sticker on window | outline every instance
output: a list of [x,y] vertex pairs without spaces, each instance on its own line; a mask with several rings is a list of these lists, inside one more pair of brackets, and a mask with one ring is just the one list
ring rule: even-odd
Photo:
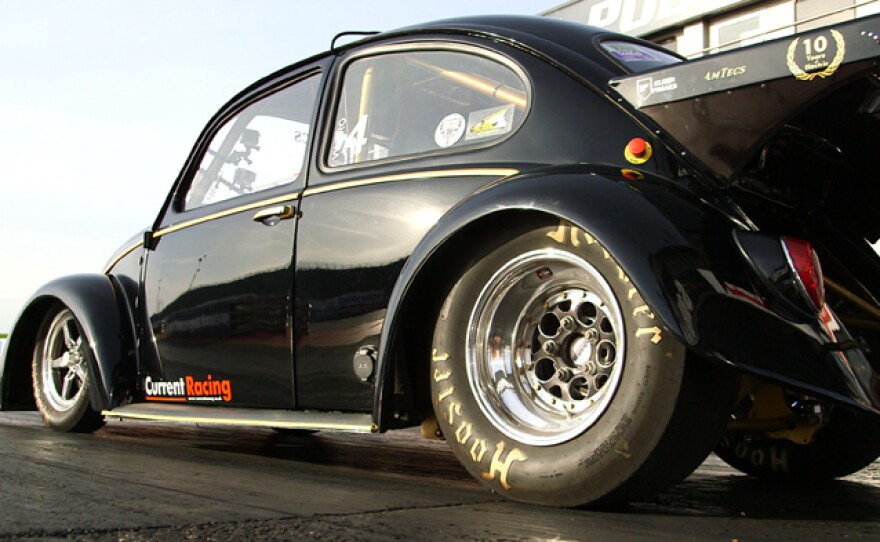
[[464,134],[466,126],[466,122],[463,116],[457,113],[453,113],[443,118],[438,125],[435,131],[434,140],[437,145],[442,148],[447,148],[458,142]]
[[676,57],[672,53],[641,44],[622,41],[612,41],[610,42],[603,42],[601,45],[613,59],[632,71],[643,71],[680,62],[683,60]]
[[330,160],[331,165],[346,165],[361,161],[362,157],[361,154],[364,147],[367,143],[365,135],[366,126],[368,121],[368,115],[362,115],[355,126],[347,133],[347,123],[345,119],[340,119],[337,124],[332,146]]
[[375,142],[367,153],[368,160],[377,160],[389,157],[389,149],[386,147],[376,143]]
[[659,60],[658,56],[651,50],[641,46],[626,44],[605,44],[606,50],[615,58],[625,63],[629,61],[654,61]]
[[514,104],[491,108],[469,113],[465,140],[473,140],[499,136],[510,132],[513,126]]

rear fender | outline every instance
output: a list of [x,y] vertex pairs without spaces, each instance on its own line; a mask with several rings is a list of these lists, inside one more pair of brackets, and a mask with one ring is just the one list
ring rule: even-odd
[[[395,362],[402,357],[399,329],[402,323],[417,317],[406,310],[411,294],[420,297],[416,304],[424,307],[424,289],[416,288],[420,280],[449,279],[450,272],[459,272],[451,264],[461,253],[461,248],[470,246],[478,239],[491,239],[490,227],[495,231],[511,221],[533,220],[558,226],[554,239],[561,243],[587,243],[585,231],[598,238],[646,300],[657,318],[657,341],[669,335],[686,344],[697,343],[692,304],[679,301],[674,295],[682,289],[690,297],[724,291],[706,261],[705,252],[731,252],[735,249],[730,232],[735,226],[733,222],[675,184],[659,179],[632,181],[624,178],[619,170],[605,168],[600,175],[584,166],[549,169],[496,182],[475,194],[448,213],[420,243],[404,267],[392,294],[381,341],[377,371],[377,394],[373,412],[381,412],[393,393]],[[706,248],[700,245],[707,238],[725,240],[729,246]],[[380,414],[376,421],[382,427],[393,418]]]
[[128,290],[113,277],[99,274],[84,274],[58,278],[40,288],[25,305],[9,337],[0,364],[0,410],[31,410],[35,408],[31,375],[31,365],[39,327],[51,306],[60,302],[72,311],[82,327],[91,351],[93,383],[90,392],[91,406],[97,410],[111,409],[123,403],[133,388],[136,372],[136,353],[133,322],[130,310],[130,301],[124,292]]
[[[614,169],[592,174],[582,166],[549,170],[499,181],[472,196],[447,214],[418,246],[403,269],[391,297],[379,351],[374,411],[380,430],[398,425],[393,410],[407,410],[412,405],[393,405],[394,391],[408,371],[394,365],[410,358],[422,359],[428,352],[414,351],[400,331],[403,323],[416,321],[443,301],[435,299],[440,283],[461,275],[461,253],[467,253],[473,243],[491,239],[491,233],[508,224],[530,220],[540,224],[557,224],[552,241],[575,244],[588,242],[587,234],[600,240],[633,286],[640,292],[656,318],[656,326],[639,332],[650,333],[653,341],[678,340],[700,357],[713,359],[786,386],[880,413],[880,401],[874,389],[877,378],[861,351],[849,344],[840,346],[815,314],[773,311],[757,300],[766,299],[762,279],[739,245],[734,232],[747,229],[736,219],[675,183],[653,177],[631,182]],[[432,320],[418,323],[420,328],[434,329]],[[410,374],[407,382],[419,381]]]

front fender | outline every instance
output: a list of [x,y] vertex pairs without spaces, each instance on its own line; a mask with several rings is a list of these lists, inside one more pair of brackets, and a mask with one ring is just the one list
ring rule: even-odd
[[0,361],[0,410],[33,409],[31,374],[31,366],[37,331],[48,310],[57,302],[63,303],[72,311],[81,325],[91,351],[93,383],[90,392],[91,406],[97,410],[111,409],[121,404],[130,390],[136,373],[135,347],[133,322],[122,287],[111,276],[98,274],[85,274],[59,278],[41,287],[26,304],[8,338],[6,348]]
[[[852,370],[829,355],[819,319],[795,321],[790,315],[767,316],[765,309],[741,293],[760,295],[754,286],[759,280],[735,242],[734,231],[748,228],[730,213],[670,181],[649,176],[639,180],[626,179],[618,169],[573,166],[542,171],[497,181],[471,196],[445,215],[420,243],[407,262],[392,293],[380,344],[374,410],[379,428],[387,427],[391,419],[384,410],[394,389],[393,364],[398,357],[400,324],[413,316],[405,311],[408,298],[426,292],[415,287],[421,278],[442,263],[451,259],[456,240],[477,238],[483,224],[502,225],[508,222],[493,217],[519,221],[535,218],[554,220],[559,226],[555,238],[571,243],[585,242],[584,231],[599,239],[652,309],[661,326],[660,338],[679,340],[696,353],[788,385],[875,411],[880,407],[877,398],[865,393],[866,386],[855,384]],[[779,351],[789,345],[798,363],[779,359]],[[760,346],[766,340],[776,345],[763,351]],[[776,344],[782,331],[788,344]],[[748,335],[749,341],[736,340]],[[728,314],[737,314],[735,321]]]

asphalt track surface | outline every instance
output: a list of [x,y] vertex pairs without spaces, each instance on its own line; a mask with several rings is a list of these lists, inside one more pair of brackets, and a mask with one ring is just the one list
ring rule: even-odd
[[730,541],[880,540],[880,461],[849,478],[807,488],[781,487],[760,482],[733,471],[713,456],[685,481],[652,499],[610,511],[557,509],[511,503],[481,488],[458,464],[443,441],[426,441],[413,431],[374,435],[331,434],[283,435],[270,430],[114,421],[93,435],[58,434],[44,428],[36,413],[0,413],[0,540],[78,540],[119,541],[212,540],[441,540]]

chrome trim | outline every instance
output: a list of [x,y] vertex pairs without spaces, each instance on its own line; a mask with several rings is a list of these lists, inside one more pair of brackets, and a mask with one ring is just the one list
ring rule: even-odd
[[613,290],[601,273],[587,261],[571,253],[551,248],[544,248],[519,255],[502,265],[486,283],[474,302],[467,328],[465,361],[468,383],[479,408],[497,430],[514,440],[530,446],[554,446],[575,438],[592,426],[610,407],[626,364],[625,322]]
[[277,206],[269,207],[258,211],[254,214],[253,219],[255,221],[263,221],[267,219],[275,217],[279,220],[283,220],[291,218],[295,216],[296,208],[292,205],[279,205]]
[[309,412],[278,410],[244,409],[166,404],[158,405],[137,403],[103,411],[102,415],[124,419],[229,425],[281,428],[359,432],[367,433],[377,431],[370,414],[327,412]]

